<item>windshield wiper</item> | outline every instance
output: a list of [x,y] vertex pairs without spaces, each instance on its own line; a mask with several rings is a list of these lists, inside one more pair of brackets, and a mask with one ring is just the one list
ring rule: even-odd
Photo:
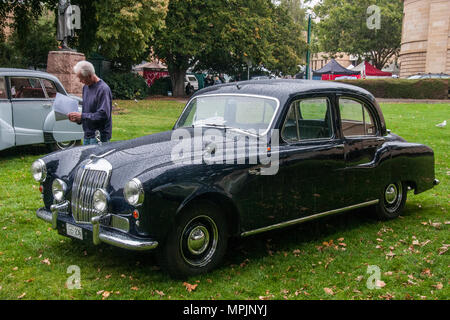
[[[204,123],[202,123],[198,126],[200,127],[205,126],[218,128],[222,128],[226,130],[231,130],[246,134],[249,134],[254,136],[258,136],[259,135],[255,132],[252,132],[244,129],[227,126],[224,124]],[[195,127],[195,125],[192,125],[192,127]]]

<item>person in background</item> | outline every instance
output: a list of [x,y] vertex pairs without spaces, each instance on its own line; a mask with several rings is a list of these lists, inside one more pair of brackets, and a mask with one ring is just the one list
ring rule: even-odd
[[214,82],[211,77],[212,76],[208,74],[204,80],[205,86],[206,87],[211,86],[215,83]]
[[214,85],[221,84],[223,83],[220,81],[218,76],[215,76],[214,79]]
[[76,112],[68,113],[69,120],[82,125],[84,133],[84,145],[98,144],[96,137],[96,131],[100,131],[100,142],[109,142],[112,135],[112,120],[111,116],[112,110],[112,94],[108,85],[95,74],[95,70],[92,64],[87,61],[80,61],[74,66],[74,71],[81,83],[84,84],[82,97],[83,101],[82,113]]

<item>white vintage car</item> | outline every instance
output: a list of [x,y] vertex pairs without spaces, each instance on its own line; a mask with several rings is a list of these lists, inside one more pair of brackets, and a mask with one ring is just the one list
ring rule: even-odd
[[[83,138],[83,132],[81,126],[66,120],[56,121],[52,107],[54,99],[57,93],[68,95],[64,87],[57,78],[47,73],[38,71],[19,69],[0,68],[0,150],[16,146],[45,143],[51,151],[66,149],[75,145]],[[72,95],[72,97],[79,100],[79,109],[81,113],[81,99]]]

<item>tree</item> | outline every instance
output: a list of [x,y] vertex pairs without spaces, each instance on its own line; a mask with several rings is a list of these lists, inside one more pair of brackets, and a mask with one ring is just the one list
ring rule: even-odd
[[[380,69],[384,67],[391,57],[399,53],[401,39],[402,19],[403,15],[402,8],[402,1],[398,0],[324,0],[313,9],[321,21],[317,24],[319,44],[322,51],[334,54],[342,52],[359,56],[372,61],[375,66]],[[368,8],[374,5],[378,6],[372,10]],[[376,23],[379,16],[379,25]]]
[[301,50],[298,49],[305,43],[300,38],[300,34],[295,34],[299,29],[295,27],[293,19],[288,16],[286,10],[278,7],[269,0],[219,0],[215,1],[193,0],[170,0],[164,27],[156,32],[153,47],[155,55],[167,63],[175,96],[184,96],[184,80],[187,68],[195,67],[201,70],[207,69],[225,73],[241,70],[248,62],[257,67],[269,67],[279,71],[293,70],[300,60]]
[[[98,52],[119,65],[126,70],[130,70],[132,65],[147,57],[150,51],[149,44],[155,30],[163,24],[167,8],[168,0],[100,0],[96,1],[88,0],[71,0],[72,5],[79,5],[81,12],[81,30],[76,30],[76,36],[68,44],[89,56],[93,52]],[[58,0],[0,1],[0,41],[2,37],[2,32],[8,17],[12,17],[15,41],[25,46],[32,29],[44,10],[57,10]],[[55,35],[56,29],[56,23],[53,24],[53,31],[49,29],[49,34]]]
[[[57,43],[55,38],[54,21],[54,17],[48,11],[54,3],[54,1],[38,1],[30,0],[25,2],[15,1],[6,1],[0,2],[0,45],[1,49],[0,54],[1,65],[13,67],[24,67],[45,68],[47,61],[48,51],[57,49]],[[13,31],[8,40],[3,33],[5,26],[9,26]],[[7,18],[12,18],[9,22]]]
[[155,30],[163,25],[165,16],[167,9],[168,0],[101,0],[95,2],[96,16],[98,26],[96,32],[96,43],[100,49],[98,50],[101,54],[118,63],[126,70],[130,70],[132,65],[141,61],[149,55],[149,41],[153,36]]
[[47,64],[47,60],[49,51],[57,50],[58,46],[56,38],[56,33],[54,27],[54,14],[44,14],[34,25],[29,28],[28,32],[23,39],[16,35],[17,29],[15,30],[11,41],[13,46],[20,55],[22,60],[21,64],[25,67],[41,68],[45,68]]

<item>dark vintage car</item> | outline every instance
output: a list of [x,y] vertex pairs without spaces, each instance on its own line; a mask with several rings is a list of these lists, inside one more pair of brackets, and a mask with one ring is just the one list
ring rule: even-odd
[[225,84],[200,90],[191,98],[172,130],[130,140],[113,142],[98,146],[82,146],[48,155],[32,163],[32,174],[39,183],[45,206],[36,211],[38,217],[52,224],[59,234],[98,244],[104,243],[132,250],[155,250],[161,264],[172,276],[181,277],[207,272],[218,265],[225,253],[229,237],[243,237],[362,207],[372,207],[381,219],[397,218],[405,203],[408,189],[420,194],[440,182],[435,179],[433,150],[427,146],[408,142],[388,131],[378,103],[370,93],[360,88],[340,83],[298,80],[261,80]]

